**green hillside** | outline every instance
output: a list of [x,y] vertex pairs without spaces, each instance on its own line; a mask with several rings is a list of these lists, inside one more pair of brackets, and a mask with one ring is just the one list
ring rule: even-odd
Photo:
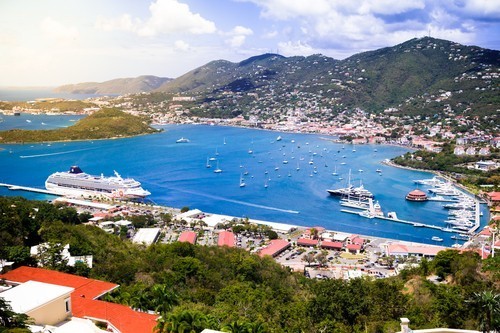
[[[426,37],[411,40],[395,46],[358,54],[343,60],[337,60],[319,54],[306,57],[285,57],[275,54],[264,54],[236,63],[220,60],[211,62],[159,87],[156,91],[195,96],[200,103],[216,103],[229,111],[236,108],[244,115],[257,110],[272,110],[277,113],[286,106],[295,108],[305,101],[319,104],[335,112],[358,108],[377,113],[389,108],[395,108],[402,113],[415,113],[432,114],[441,112],[447,104],[459,111],[473,107],[474,113],[490,115],[494,114],[499,105],[498,88],[500,84],[500,52],[467,45]],[[249,93],[258,94],[258,101],[245,97]],[[221,117],[234,115],[234,112],[218,112]],[[240,95],[237,103],[231,102],[236,94]],[[289,98],[295,90],[299,98]],[[440,95],[448,92],[445,103]],[[196,114],[204,117],[212,114],[206,114]]]
[[49,130],[23,130],[17,129],[0,132],[0,143],[46,142],[76,140],[100,139],[124,137],[157,132],[157,130],[149,126],[147,120],[142,118],[131,115],[115,109],[103,109],[87,117],[80,120],[72,126],[66,128]]
[[54,91],[59,92],[64,92],[78,94],[117,94],[138,93],[151,91],[157,88],[162,84],[172,79],[148,75],[132,78],[125,78],[115,79],[103,82],[89,82],[74,84],[69,84],[55,88]]

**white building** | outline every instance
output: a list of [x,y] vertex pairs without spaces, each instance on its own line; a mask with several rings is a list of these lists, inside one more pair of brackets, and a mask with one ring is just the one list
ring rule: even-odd
[[25,314],[32,318],[35,324],[42,325],[54,325],[70,318],[72,314],[71,301],[70,295],[74,290],[74,288],[35,281],[28,281],[0,293],[0,297],[4,298],[10,305],[14,312]]

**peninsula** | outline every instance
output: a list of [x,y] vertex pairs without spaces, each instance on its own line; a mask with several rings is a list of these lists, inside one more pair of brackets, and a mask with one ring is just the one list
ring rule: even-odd
[[126,113],[114,108],[109,108],[100,110],[82,119],[72,126],[66,128],[49,130],[24,130],[16,129],[0,132],[0,143],[48,142],[78,140],[106,139],[124,137],[128,137],[137,135],[154,133],[158,131],[149,125],[149,119],[136,116]]

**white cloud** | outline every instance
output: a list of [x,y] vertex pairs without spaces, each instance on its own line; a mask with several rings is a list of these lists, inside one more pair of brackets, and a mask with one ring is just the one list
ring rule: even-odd
[[274,38],[278,36],[278,32],[277,30],[273,30],[273,31],[266,32],[263,36],[263,38],[270,39]]
[[136,19],[134,23],[129,14],[124,14],[120,17],[115,19],[107,19],[100,17],[98,18],[95,26],[99,29],[105,31],[121,30],[128,31],[134,31],[138,28],[136,27],[141,24],[140,20]]
[[41,25],[41,29],[45,37],[46,37],[56,42],[61,43],[66,43],[71,42],[78,38],[79,34],[77,28],[73,27],[68,27],[50,17],[47,17],[42,20]]
[[229,32],[223,34],[231,37],[225,40],[226,44],[232,47],[238,47],[242,46],[245,42],[246,41],[246,37],[252,35],[253,33],[254,32],[250,29],[242,26],[236,26]]
[[216,32],[216,28],[215,23],[202,17],[200,14],[192,12],[187,4],[182,3],[176,0],[157,0],[149,6],[150,17],[143,21],[138,18],[133,18],[128,14],[123,14],[120,18],[110,19],[99,18],[96,23],[96,27],[102,30],[108,31],[115,30],[131,31],[141,36],[154,36],[162,34],[187,33],[190,34],[208,34]]
[[404,13],[405,12],[416,9],[425,9],[425,2],[421,0],[420,1],[414,0],[377,0],[375,1],[363,1],[359,8],[358,12],[361,14],[371,14],[369,13],[387,15]]
[[190,48],[189,44],[186,42],[182,40],[178,40],[174,42],[174,46],[175,50],[182,51],[188,51]]
[[299,55],[306,56],[316,53],[319,53],[315,49],[306,43],[299,40],[300,41],[290,42],[292,41],[284,42],[280,42],[278,45],[279,49],[279,53],[286,56],[295,56]]
[[352,54],[358,52],[396,44],[415,37],[421,37],[428,34],[429,28],[433,37],[453,40],[462,43],[467,43],[474,40],[475,34],[479,33],[478,24],[473,17],[475,15],[481,18],[500,16],[500,6],[497,1],[483,0],[364,0],[355,1],[335,0],[316,0],[314,4],[301,0],[241,0],[254,3],[261,8],[261,16],[266,19],[293,26],[293,30],[287,34],[281,33],[291,42],[284,45],[283,49],[299,45],[298,50],[306,51],[305,44],[315,50],[322,49],[332,52],[343,52],[350,49]]

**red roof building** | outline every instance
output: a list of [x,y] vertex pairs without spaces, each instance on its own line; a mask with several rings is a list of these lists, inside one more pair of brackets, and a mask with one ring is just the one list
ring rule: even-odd
[[193,244],[197,243],[196,242],[197,237],[197,233],[193,231],[185,231],[183,232],[182,232],[178,239],[179,242],[187,242]]
[[491,206],[492,205],[499,204],[500,202],[500,192],[490,192],[485,194],[487,195],[486,196],[487,200]]
[[282,239],[274,239],[276,240],[271,240],[269,245],[265,248],[261,249],[259,255],[262,257],[266,255],[271,255],[269,256],[275,257],[277,256],[287,249],[290,248],[291,244],[287,241]]
[[343,248],[343,244],[344,243],[340,242],[324,241],[322,242],[321,243],[321,247],[325,249],[329,249],[340,250]]
[[73,316],[77,317],[106,322],[117,331],[124,333],[149,333],[153,332],[158,316],[140,312],[134,311],[130,307],[118,304],[97,300],[97,298],[109,292],[118,287],[117,284],[50,270],[23,266],[1,275],[0,278],[13,283],[23,283],[29,281],[36,281],[74,288],[75,289],[71,295],[72,309]]
[[346,249],[348,252],[355,253],[359,253],[361,249],[361,245],[357,244],[348,244],[347,246],[346,244]]
[[351,236],[350,243],[352,244],[356,244],[362,246],[365,242],[365,240],[357,235],[353,236]]
[[233,232],[227,231],[222,231],[219,233],[218,240],[218,246],[223,246],[234,247],[235,245],[235,236]]
[[406,199],[406,200],[413,201],[425,201],[428,199],[426,193],[418,189],[415,189],[407,194]]
[[299,238],[297,241],[297,245],[300,246],[310,246],[314,247],[318,245],[318,240],[316,240],[305,238]]

